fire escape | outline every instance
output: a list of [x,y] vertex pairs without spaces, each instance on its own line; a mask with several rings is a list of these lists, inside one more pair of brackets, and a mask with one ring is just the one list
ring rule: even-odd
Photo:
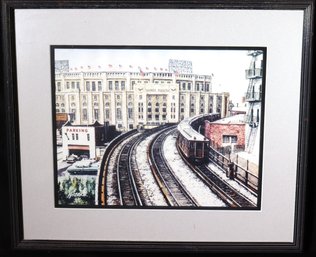
[[246,70],[246,78],[249,79],[249,83],[245,98],[245,101],[248,102],[249,108],[247,113],[245,122],[247,123],[250,129],[248,130],[249,132],[246,136],[246,148],[248,152],[252,152],[254,147],[259,127],[261,104],[260,104],[262,97],[262,61],[258,56],[262,55],[262,51],[248,51],[248,55],[252,57],[250,68]]

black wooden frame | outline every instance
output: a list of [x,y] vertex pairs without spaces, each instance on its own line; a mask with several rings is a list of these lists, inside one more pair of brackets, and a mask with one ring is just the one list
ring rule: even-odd
[[[3,46],[2,51],[3,77],[1,89],[1,116],[6,125],[1,130],[2,134],[1,143],[4,147],[1,151],[1,157],[6,168],[5,173],[8,180],[10,213],[11,217],[10,240],[12,248],[24,253],[34,249],[50,251],[59,250],[112,251],[188,252],[219,252],[223,253],[240,252],[299,252],[303,250],[305,213],[305,202],[308,197],[306,189],[308,174],[307,170],[308,166],[309,143],[311,88],[312,41],[314,10],[314,0],[270,0],[262,2],[254,0],[241,0],[237,1],[225,0],[203,0],[197,1],[191,0],[187,1],[171,0],[153,0],[149,1],[139,0],[106,1],[102,0],[93,1],[83,0],[78,1],[74,0],[63,1],[59,0],[44,0],[40,1],[32,0],[2,0],[2,40]],[[295,235],[294,244],[282,243],[194,243],[172,242],[124,242],[80,241],[67,241],[23,240],[23,222],[22,218],[20,161],[19,150],[19,119],[16,80],[14,13],[14,9],[32,9],[36,8],[80,8],[122,8],[144,9],[148,8],[171,9],[250,9],[273,10],[304,10],[304,15],[301,92],[299,132],[300,137],[298,147],[298,162]],[[9,243],[8,238],[4,241]]]

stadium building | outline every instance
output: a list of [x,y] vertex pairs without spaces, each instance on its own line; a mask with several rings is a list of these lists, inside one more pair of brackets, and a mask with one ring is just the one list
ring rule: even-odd
[[169,60],[169,69],[159,69],[149,70],[148,68],[115,66],[109,65],[106,70],[96,69],[91,69],[83,71],[72,71],[67,69],[55,71],[55,97],[56,113],[68,113],[72,125],[85,125],[92,124],[96,121],[102,124],[107,122],[111,125],[115,125],[117,130],[121,131],[125,131],[137,128],[138,126],[151,127],[167,123],[176,123],[185,118],[201,114],[212,113],[220,113],[222,117],[226,117],[228,112],[229,92],[216,93],[212,92],[212,75],[201,75],[193,74],[189,64],[189,69],[179,69],[179,62],[175,60]]

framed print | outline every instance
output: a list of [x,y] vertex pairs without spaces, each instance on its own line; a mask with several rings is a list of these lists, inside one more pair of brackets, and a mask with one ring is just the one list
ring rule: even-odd
[[293,252],[302,251],[306,192],[311,71],[313,1],[272,1],[266,2],[190,1],[74,1],[15,1],[3,0],[2,5],[4,84],[7,171],[9,177],[12,220],[12,249],[134,251]]

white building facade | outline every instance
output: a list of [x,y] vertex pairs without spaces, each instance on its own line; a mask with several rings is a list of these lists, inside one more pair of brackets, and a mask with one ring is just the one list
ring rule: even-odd
[[212,113],[220,113],[222,118],[227,116],[229,97],[229,92],[215,93],[212,92],[212,76],[206,75],[184,74],[179,74],[171,72],[144,72],[140,70],[139,72],[123,71],[59,72],[55,74],[55,95],[56,113],[69,113],[73,125],[84,125],[91,124],[96,121],[100,123],[109,122],[110,125],[115,125],[117,130],[125,131],[137,128],[139,125],[150,127],[166,123],[176,123],[185,118],[201,114]]
[[69,156],[72,151],[88,152],[89,154],[89,158],[93,158],[93,160],[96,156],[96,147],[95,132],[95,128],[93,127],[69,126],[63,126],[62,129],[62,133],[63,143],[62,145],[63,149],[63,153],[64,159],[68,156]]

